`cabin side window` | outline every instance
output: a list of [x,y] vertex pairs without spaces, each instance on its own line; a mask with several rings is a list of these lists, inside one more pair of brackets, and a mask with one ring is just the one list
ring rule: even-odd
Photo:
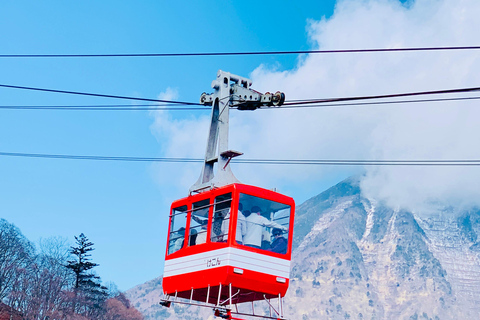
[[[256,248],[286,255],[288,247],[288,240],[290,228],[290,219],[291,207],[287,205],[273,201],[245,194],[240,194],[239,199],[239,211],[236,226],[236,239],[237,243]],[[245,232],[240,241],[239,233],[242,229],[245,224]]]
[[192,211],[191,215],[189,237],[189,241],[188,245],[191,246],[206,243],[207,238],[208,220],[210,204],[210,199],[207,199],[193,203]]
[[228,238],[228,233],[230,218],[230,213],[232,198],[232,193],[228,193],[223,195],[218,196],[215,198],[213,216],[212,220],[211,235],[211,242],[226,242]]
[[186,224],[187,218],[188,207],[185,205],[173,209],[170,220],[170,230],[168,246],[168,254],[174,253],[182,248],[184,244]]

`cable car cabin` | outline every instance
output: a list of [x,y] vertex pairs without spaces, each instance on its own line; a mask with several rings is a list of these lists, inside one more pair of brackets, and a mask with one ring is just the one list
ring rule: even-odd
[[174,202],[171,208],[168,239],[166,253],[163,283],[163,289],[165,294],[204,302],[218,304],[231,298],[230,303],[237,303],[283,297],[288,289],[291,257],[293,227],[295,204],[293,199],[279,193],[256,187],[242,184],[231,184],[226,186],[191,196]]

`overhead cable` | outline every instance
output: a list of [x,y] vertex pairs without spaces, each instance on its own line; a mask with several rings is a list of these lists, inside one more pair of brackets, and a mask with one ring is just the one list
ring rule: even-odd
[[35,87],[18,86],[12,85],[0,84],[0,87],[7,88],[27,90],[56,93],[69,94],[75,95],[90,96],[108,98],[121,99],[141,101],[156,102],[167,103],[181,105],[200,105],[199,103],[185,102],[168,100],[158,99],[153,99],[133,97],[126,96],[112,95],[92,93],[73,91],[68,91],[62,90],[41,88]]
[[[74,105],[70,106],[66,105],[30,105],[28,106],[0,105],[0,109],[25,110],[56,110],[89,111],[210,111],[211,107],[168,107],[168,104],[157,106],[137,104],[135,105],[117,105]],[[379,105],[399,104],[418,103],[437,102],[458,101],[479,100],[480,96],[474,97],[445,98],[433,99],[402,100],[390,101],[369,102],[347,103],[341,103],[302,105],[293,105],[283,106],[280,108],[260,108],[260,110],[275,110],[282,109],[305,108],[315,108],[338,107],[358,106]]]
[[[143,110],[175,110],[182,111],[209,110],[212,108],[206,107],[199,103],[165,100],[140,98],[101,94],[40,88],[33,87],[15,86],[0,84],[1,87],[50,92],[58,93],[93,96],[145,101],[165,103],[161,105],[98,105],[76,106],[0,106],[0,109],[23,109],[28,110],[32,109],[45,110],[90,110],[113,111],[132,110],[136,111]],[[451,101],[470,100],[479,99],[480,97],[441,98],[435,99],[411,100],[383,101],[368,103],[361,103],[341,104],[337,102],[394,98],[412,96],[462,93],[466,93],[480,91],[480,87],[473,87],[469,88],[465,88],[429,91],[402,93],[382,95],[319,99],[297,100],[287,101],[281,108],[319,107],[350,106],[386,104]],[[182,108],[166,108],[175,105],[194,105],[200,107],[194,108],[190,107]],[[232,109],[238,106],[233,104]]]
[[254,164],[283,165],[329,165],[352,166],[480,166],[480,160],[342,160],[334,159],[330,160],[326,159],[320,160],[291,160],[245,159],[243,160],[239,159],[231,162],[239,163]]
[[272,55],[325,54],[348,53],[361,53],[384,52],[399,52],[432,51],[470,50],[476,50],[480,49],[480,46],[442,46],[438,47],[416,47],[394,48],[347,49],[327,50],[302,50],[280,51],[261,51],[239,52],[203,52],[181,53],[123,53],[101,54],[0,54],[0,58],[98,58],[121,57],[181,57],[204,56],[235,56],[258,55]]
[[[268,159],[235,159],[231,162],[242,164],[284,165],[330,165],[353,166],[480,166],[480,160],[473,159],[469,160],[462,159],[458,160],[366,160],[324,159],[299,160],[297,159],[286,159],[282,160]],[[58,159],[83,160],[110,161],[139,162],[156,162],[179,163],[187,163],[185,162],[196,163],[205,161],[199,158],[182,158],[160,157],[139,157],[117,156],[81,155],[55,154],[25,153],[0,152],[0,156],[35,158]]]
[[151,157],[133,157],[111,156],[85,155],[77,155],[55,154],[24,153],[0,152],[0,156],[22,157],[33,158],[61,159],[82,160],[119,161],[142,162],[201,162],[203,159],[183,158],[173,158]]
[[356,106],[379,105],[398,104],[419,103],[436,102],[459,101],[478,100],[480,97],[476,96],[477,97],[469,97],[449,98],[427,99],[405,100],[386,101],[370,102],[346,103],[334,103],[299,105],[291,105],[283,106],[279,108],[261,108],[261,110],[275,110],[280,109],[303,108],[316,108],[333,107]]
[[426,91],[403,93],[382,95],[366,96],[360,96],[337,98],[315,99],[301,100],[287,101],[282,105],[297,105],[312,104],[321,103],[342,102],[347,101],[366,100],[375,99],[394,98],[411,96],[428,95],[444,94],[465,93],[480,91],[480,87],[473,87],[469,88],[463,88],[442,90],[430,91]]
[[0,109],[23,110],[56,110],[89,111],[207,111],[212,109],[208,107],[197,106],[199,107],[173,107],[173,104],[165,104],[157,106],[150,104],[141,105],[143,104],[125,105],[118,105],[112,104],[114,105],[26,105],[22,106],[18,105],[0,105]]

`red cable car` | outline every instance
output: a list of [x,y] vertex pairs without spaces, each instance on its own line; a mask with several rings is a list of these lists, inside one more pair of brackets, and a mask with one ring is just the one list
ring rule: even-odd
[[[249,88],[252,81],[219,70],[217,80],[212,83],[215,93],[211,95],[202,94],[201,103],[212,105],[212,119],[202,175],[191,189],[188,197],[173,202],[171,208],[163,282],[163,290],[166,297],[160,304],[168,306],[179,298],[189,299],[188,304],[201,304],[214,308],[217,315],[227,319],[232,319],[232,309],[232,305],[245,302],[265,300],[280,318],[283,316],[282,298],[288,290],[295,204],[292,198],[270,190],[239,183],[231,171],[229,165],[231,159],[242,154],[235,151],[227,150],[228,138],[228,109],[233,106],[241,110],[253,110],[262,106],[278,106],[284,102],[284,93],[269,94],[261,94]],[[273,298],[278,298],[278,310],[268,301]],[[214,174],[214,163],[218,168]]]

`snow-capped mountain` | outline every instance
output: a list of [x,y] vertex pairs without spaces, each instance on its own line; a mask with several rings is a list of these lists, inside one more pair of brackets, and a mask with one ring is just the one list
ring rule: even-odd
[[[372,199],[363,198],[357,178],[349,178],[297,207],[294,235],[294,248],[290,287],[285,299],[287,319],[480,319],[480,313],[480,223],[480,214],[479,210],[465,211],[456,211],[450,208],[435,215],[418,213],[392,209]],[[177,306],[166,310],[158,305],[161,292],[161,279],[156,279],[131,289],[128,293],[136,308],[143,312],[147,319],[213,319],[211,311]]]

